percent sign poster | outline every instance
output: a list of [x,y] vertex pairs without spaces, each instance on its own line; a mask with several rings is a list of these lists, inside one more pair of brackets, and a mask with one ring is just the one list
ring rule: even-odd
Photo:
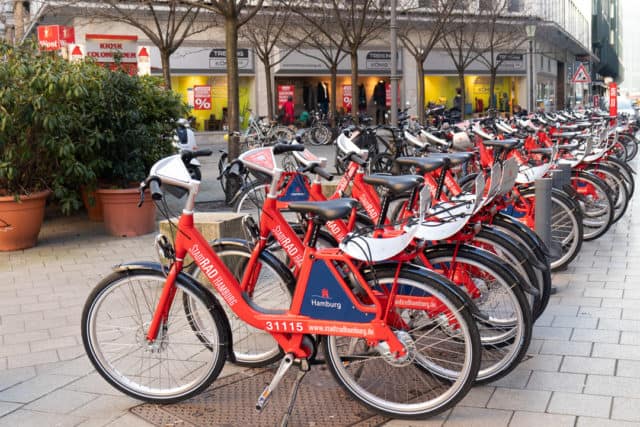
[[194,110],[211,110],[212,106],[211,85],[203,85],[201,86],[194,86]]

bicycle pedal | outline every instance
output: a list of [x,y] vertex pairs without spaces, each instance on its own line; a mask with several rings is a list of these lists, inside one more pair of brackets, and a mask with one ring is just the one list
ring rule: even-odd
[[283,358],[278,369],[270,383],[265,388],[259,397],[256,406],[257,411],[262,411],[267,405],[271,397],[273,392],[276,388],[288,370],[293,366],[295,359],[294,355],[288,352]]

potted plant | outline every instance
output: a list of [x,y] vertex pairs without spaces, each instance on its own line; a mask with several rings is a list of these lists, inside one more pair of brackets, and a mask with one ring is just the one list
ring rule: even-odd
[[142,208],[137,207],[140,197],[138,190],[140,182],[146,177],[152,165],[159,159],[175,152],[170,137],[176,118],[186,115],[187,108],[178,95],[162,87],[160,79],[147,76],[132,76],[121,70],[111,71],[105,69],[99,92],[92,100],[90,124],[99,136],[98,148],[101,161],[95,169],[96,177],[102,184],[97,193],[102,206],[106,230],[111,234],[119,236],[129,236],[145,234],[155,229],[155,206],[148,196]]
[[[63,212],[68,213],[80,206],[77,190],[78,183],[94,180],[93,164],[87,164],[81,158],[91,158],[98,139],[84,132],[82,104],[95,82],[93,73],[83,64],[71,64],[61,59],[55,54],[39,52],[34,42],[15,47],[2,43],[0,47],[0,110],[0,251],[23,249],[35,245],[44,215],[45,200],[50,196],[57,202]],[[78,137],[82,137],[82,144],[78,143]]]

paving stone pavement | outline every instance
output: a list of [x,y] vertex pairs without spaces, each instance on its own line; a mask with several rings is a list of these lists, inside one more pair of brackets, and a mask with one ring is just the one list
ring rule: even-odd
[[[491,385],[474,388],[456,408],[427,421],[391,421],[388,426],[459,426],[635,426],[640,425],[640,240],[640,218],[634,218],[640,199],[636,197],[625,216],[597,241],[584,243],[581,253],[566,271],[554,274],[553,281],[558,293],[552,296],[549,308],[536,323],[528,358],[509,376]],[[0,426],[144,426],[148,424],[128,411],[139,402],[113,389],[94,371],[84,353],[80,336],[80,315],[86,297],[94,285],[110,271],[112,265],[125,261],[154,259],[153,234],[132,238],[114,238],[106,235],[101,224],[89,222],[83,215],[46,219],[38,246],[29,250],[0,254]],[[227,366],[224,375],[237,372],[237,368]]]

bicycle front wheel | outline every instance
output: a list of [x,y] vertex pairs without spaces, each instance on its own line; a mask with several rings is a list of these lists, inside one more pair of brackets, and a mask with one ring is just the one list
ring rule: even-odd
[[606,182],[591,173],[583,171],[574,171],[571,177],[571,181],[572,185],[578,194],[577,200],[582,210],[583,216],[583,226],[584,232],[583,237],[585,241],[593,240],[603,235],[610,227],[613,222],[615,205],[611,196],[613,191]]
[[[422,418],[439,413],[453,406],[468,392],[476,377],[480,361],[479,335],[468,307],[459,297],[438,281],[414,268],[403,268],[398,279],[398,297],[422,297],[431,296],[442,307],[438,312],[405,308],[399,303],[395,304],[390,317],[395,319],[392,326],[396,331],[396,337],[407,346],[408,357],[399,360],[385,351],[385,342],[372,347],[366,339],[348,337],[330,336],[324,341],[324,351],[328,366],[339,383],[357,400],[376,411],[393,418]],[[368,274],[366,280],[376,289],[391,289],[394,282],[395,268],[376,268],[375,274]]]
[[[225,363],[229,332],[226,320],[214,298],[192,281],[179,276],[175,284],[175,294],[165,322],[161,325],[155,342],[148,342],[146,335],[166,279],[161,272],[148,269],[133,269],[113,273],[100,282],[90,295],[84,307],[82,318],[82,337],[87,356],[100,375],[113,386],[129,396],[152,403],[171,403],[183,400],[195,395],[208,387],[217,377]],[[185,299],[191,301],[188,309],[184,304]]]

